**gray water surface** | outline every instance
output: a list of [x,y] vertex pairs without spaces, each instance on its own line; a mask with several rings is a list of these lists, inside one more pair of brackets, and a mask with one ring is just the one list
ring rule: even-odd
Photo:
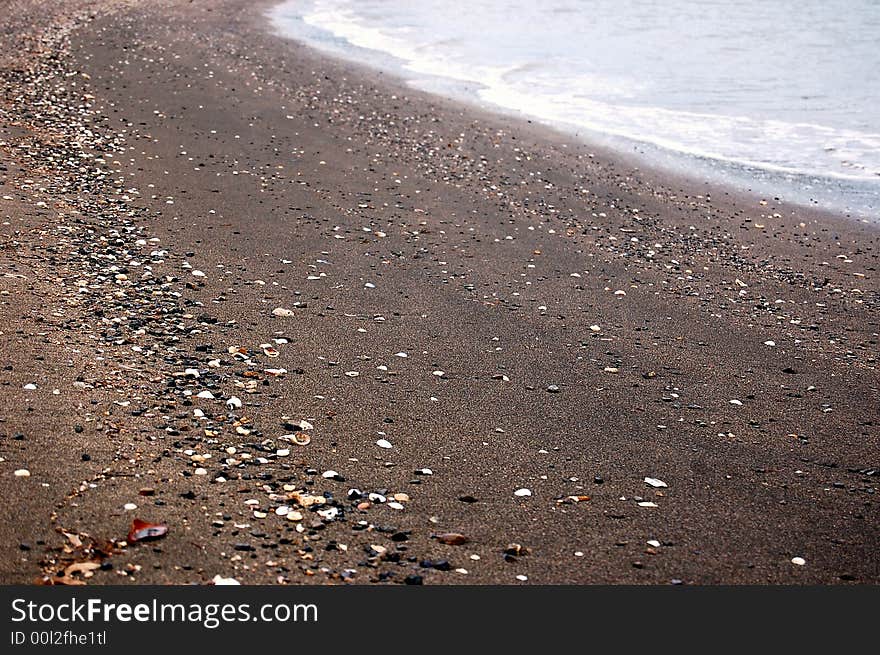
[[876,219],[880,209],[880,0],[729,0],[724,2],[687,0],[549,0],[541,3],[506,0],[392,2],[388,0],[304,0],[286,2],[271,13],[281,32],[323,50],[401,75],[418,88],[529,116],[594,141],[642,156],[651,163],[769,195]]

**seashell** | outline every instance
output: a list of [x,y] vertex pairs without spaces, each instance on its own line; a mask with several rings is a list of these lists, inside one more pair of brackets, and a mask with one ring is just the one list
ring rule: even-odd
[[132,522],[130,530],[127,536],[127,541],[131,543],[153,539],[157,539],[166,535],[168,531],[167,525],[161,524],[149,523],[135,518]]

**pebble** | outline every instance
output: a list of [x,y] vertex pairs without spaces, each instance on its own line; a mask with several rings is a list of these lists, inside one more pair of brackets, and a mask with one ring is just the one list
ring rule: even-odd
[[464,534],[453,532],[444,533],[433,535],[436,540],[443,544],[456,546],[468,543],[468,539]]
[[806,564],[806,560],[804,558],[800,557],[794,557],[791,559],[791,563],[796,565],[799,566],[803,566]]
[[515,490],[514,495],[518,497],[527,497],[532,496],[532,492],[530,489],[524,488],[520,488],[520,489]]
[[385,439],[380,439],[376,441],[376,445],[384,449],[389,449],[393,448],[393,446],[390,442]]
[[14,476],[22,478],[26,477],[30,477],[31,473],[28,469],[18,469],[14,471]]
[[127,511],[131,511],[136,510],[138,506],[136,504],[130,503],[126,503],[123,507],[123,509]]
[[32,383],[28,383],[23,386],[24,391],[25,390],[36,390],[37,386],[36,385]]
[[290,317],[294,315],[293,311],[289,309],[281,307],[277,307],[272,310],[272,315],[280,317]]
[[655,488],[664,488],[668,487],[667,483],[657,478],[645,477],[644,482],[648,485]]

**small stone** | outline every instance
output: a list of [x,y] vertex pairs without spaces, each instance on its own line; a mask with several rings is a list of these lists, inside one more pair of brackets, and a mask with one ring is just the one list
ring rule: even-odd
[[376,445],[384,449],[389,449],[393,448],[392,444],[388,441],[385,439],[380,439],[376,441]]
[[30,471],[27,469],[19,469],[14,471],[14,476],[17,477],[23,478],[30,477]]
[[532,491],[526,488],[520,488],[520,489],[515,490],[514,495],[518,497],[528,497],[532,496]]
[[800,557],[794,557],[791,559],[791,563],[796,565],[799,566],[803,566],[806,564],[806,560],[804,558]]
[[277,307],[272,310],[272,315],[279,317],[289,317],[294,315],[293,311],[289,309],[281,307]]
[[669,486],[665,482],[657,478],[645,477],[644,482],[648,485],[655,488],[666,488]]
[[547,392],[552,393],[559,393],[560,389],[559,386],[555,385],[549,385],[546,389]]
[[434,538],[441,543],[448,545],[456,546],[465,544],[469,541],[467,537],[461,533],[449,532],[450,533],[445,533],[434,535]]

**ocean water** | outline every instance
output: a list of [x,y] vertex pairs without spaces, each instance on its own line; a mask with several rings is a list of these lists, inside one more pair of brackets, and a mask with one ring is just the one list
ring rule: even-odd
[[880,0],[548,0],[544,1],[496,0],[394,2],[390,0],[295,0],[279,5],[270,13],[280,32],[324,51],[399,75],[416,87],[501,110],[521,114],[576,134],[579,138],[640,156],[648,163],[800,203],[820,206],[874,221],[880,217]]

